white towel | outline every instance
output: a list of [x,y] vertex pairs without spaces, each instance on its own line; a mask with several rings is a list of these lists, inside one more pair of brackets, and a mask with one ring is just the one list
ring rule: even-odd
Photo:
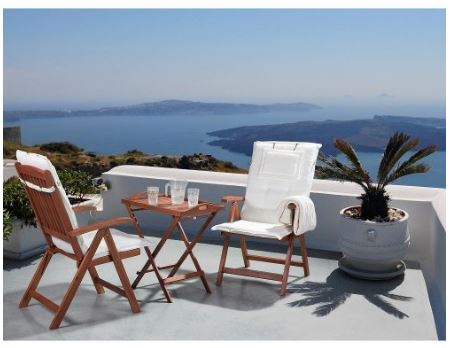
[[[293,229],[293,233],[298,236],[308,231],[314,230],[316,226],[316,214],[314,205],[312,201],[309,197],[305,196],[290,196],[282,201],[279,205],[277,210],[279,214],[279,221],[285,224],[292,225]],[[287,206],[292,203],[296,206],[293,222],[291,216],[291,210]]]

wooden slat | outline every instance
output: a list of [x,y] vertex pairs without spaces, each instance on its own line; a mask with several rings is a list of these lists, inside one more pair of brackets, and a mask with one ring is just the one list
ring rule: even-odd
[[199,277],[204,273],[202,272],[192,272],[185,274],[177,275],[170,277],[164,279],[164,284],[167,284],[176,282],[192,278]]
[[[158,269],[161,270],[171,268],[172,268],[177,264],[171,264],[163,266],[158,266]],[[150,268],[150,269],[144,271],[144,273],[156,272],[154,268]],[[136,274],[140,274],[141,272],[142,271],[137,271]]]
[[[140,248],[135,248],[137,249],[132,249],[127,251],[119,252],[120,258],[121,259],[129,258],[132,257],[140,255]],[[93,260],[91,264],[91,266],[96,266],[113,261],[112,257],[110,255],[106,255],[106,256],[99,257]]]
[[38,301],[51,311],[56,312],[59,310],[60,306],[55,303],[48,298],[38,292],[34,290],[32,290],[31,293],[31,297],[32,297]]
[[224,269],[223,273],[237,275],[252,277],[256,278],[267,279],[277,281],[282,281],[282,275],[280,274],[254,270],[237,268],[232,268],[224,267]]
[[124,290],[100,278],[96,278],[95,281],[105,287],[121,296],[126,297],[126,294]]
[[79,261],[79,260],[76,255],[65,251],[57,247],[54,247],[52,250],[56,253],[61,253],[61,254],[66,256],[74,260]]
[[[285,264],[285,259],[281,259],[273,257],[257,255],[252,254],[248,254],[248,259],[251,260],[265,262],[280,264]],[[301,262],[295,261],[291,261],[291,265],[294,266],[303,266],[303,263]]]

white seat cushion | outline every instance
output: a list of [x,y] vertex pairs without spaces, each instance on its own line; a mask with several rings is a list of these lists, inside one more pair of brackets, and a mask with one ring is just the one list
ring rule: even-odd
[[266,223],[279,224],[280,212],[278,209],[280,203],[289,196],[305,196],[309,197],[314,175],[315,167],[319,149],[321,145],[314,143],[276,142],[255,142],[254,144],[252,160],[248,175],[247,188],[244,202],[241,213],[241,219]]
[[[114,240],[114,242],[118,251],[124,251],[131,250],[137,248],[141,248],[147,246],[152,247],[152,243],[144,238],[141,238],[136,235],[132,235],[110,227],[110,231]],[[93,240],[95,236],[97,231],[93,231],[82,235],[82,243],[81,248],[83,253],[86,253]],[[56,246],[65,251],[71,253],[75,253],[70,244],[60,240],[58,238],[54,238],[54,242]],[[96,258],[110,254],[109,253],[107,246],[103,238],[95,254]]]
[[291,233],[292,231],[290,226],[283,224],[279,224],[256,222],[249,221],[243,220],[238,220],[233,222],[220,224],[212,227],[212,230],[217,231],[221,231],[252,236],[264,238],[276,239],[280,240]]

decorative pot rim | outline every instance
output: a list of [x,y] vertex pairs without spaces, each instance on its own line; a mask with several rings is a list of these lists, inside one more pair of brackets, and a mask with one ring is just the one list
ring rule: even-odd
[[382,226],[393,225],[403,223],[407,221],[409,217],[409,213],[404,210],[400,208],[392,207],[389,208],[395,209],[404,213],[404,217],[402,219],[390,222],[380,222],[368,220],[364,220],[351,217],[347,216],[344,214],[346,210],[353,208],[360,208],[360,206],[356,205],[352,206],[349,206],[342,209],[341,209],[339,213],[341,217],[347,219],[366,225],[377,225]]

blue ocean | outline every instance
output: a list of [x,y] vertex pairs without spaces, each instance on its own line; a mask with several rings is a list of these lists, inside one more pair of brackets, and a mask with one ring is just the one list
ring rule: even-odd
[[[241,126],[253,125],[276,124],[310,120],[370,118],[374,115],[366,110],[358,110],[353,113],[347,108],[343,109],[338,107],[332,110],[328,109],[315,110],[303,113],[272,113],[218,116],[176,115],[154,116],[102,116],[23,119],[13,124],[21,126],[23,144],[31,145],[57,141],[68,141],[82,147],[87,151],[93,151],[100,154],[124,153],[128,150],[137,149],[147,153],[173,155],[200,153],[210,154],[219,159],[230,161],[239,166],[245,168],[249,166],[250,158],[246,155],[234,153],[208,144],[213,138],[206,134],[212,131]],[[425,161],[433,167],[428,174],[418,174],[401,179],[398,184],[434,187],[446,187],[446,152],[437,152]],[[376,173],[381,154],[375,153],[360,153],[360,157],[364,165],[372,174]]]

